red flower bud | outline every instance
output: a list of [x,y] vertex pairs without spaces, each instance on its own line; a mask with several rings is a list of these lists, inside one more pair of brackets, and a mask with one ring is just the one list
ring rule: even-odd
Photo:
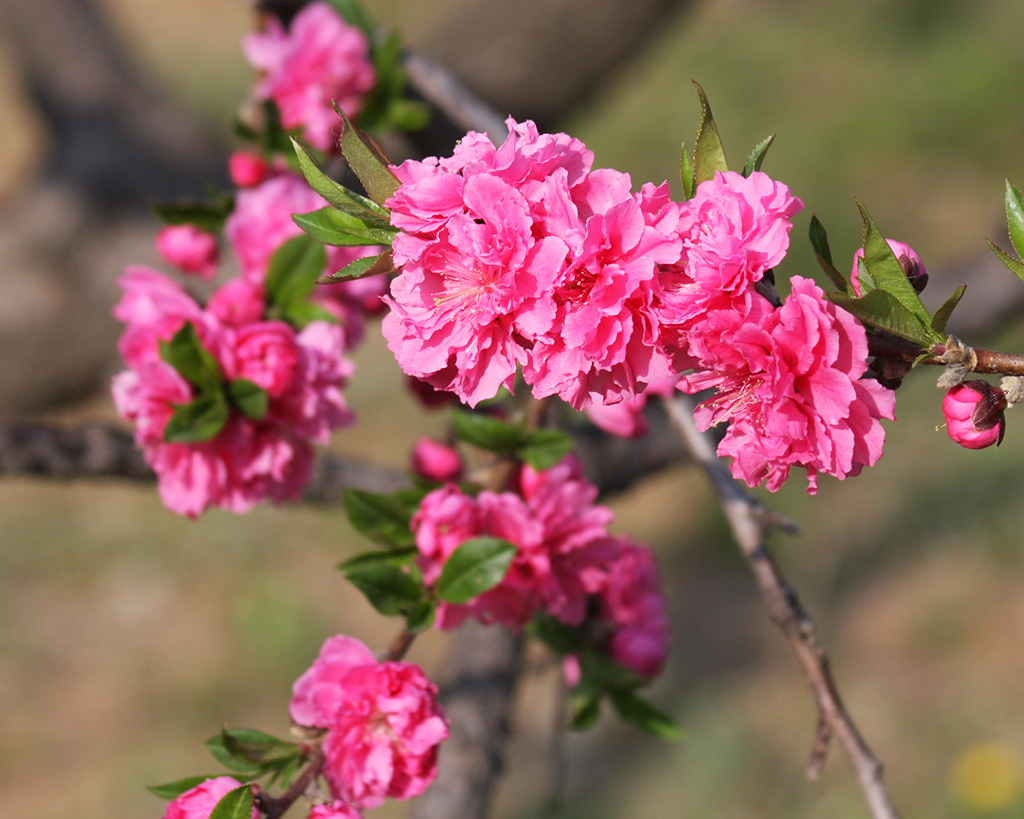
[[1005,393],[1001,389],[981,380],[968,380],[950,389],[944,398],[942,407],[948,434],[953,441],[967,448],[978,449],[1001,443],[1005,429],[1004,411],[1007,405]]

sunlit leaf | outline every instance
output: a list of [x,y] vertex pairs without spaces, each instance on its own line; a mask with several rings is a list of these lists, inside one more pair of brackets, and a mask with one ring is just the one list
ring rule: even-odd
[[464,542],[448,557],[436,586],[439,598],[448,602],[462,604],[497,586],[504,578],[518,550],[514,544],[495,537],[479,537]]
[[707,97],[702,87],[695,80],[693,84],[696,89],[701,102],[702,116],[696,140],[694,163],[695,177],[696,184],[712,179],[717,171],[728,171],[728,165],[722,143],[711,110]]

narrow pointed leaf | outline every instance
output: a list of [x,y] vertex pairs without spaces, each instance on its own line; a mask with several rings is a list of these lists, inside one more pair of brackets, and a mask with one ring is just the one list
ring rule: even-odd
[[481,537],[465,541],[453,552],[446,562],[437,583],[437,596],[448,602],[462,604],[498,585],[504,578],[517,552],[517,547],[508,541],[491,537]]
[[250,786],[244,785],[229,792],[222,797],[210,814],[209,819],[251,819],[253,808],[253,795]]
[[390,250],[376,256],[372,256],[355,259],[340,270],[317,279],[317,284],[328,284],[364,278],[371,276],[394,272],[393,258]]
[[692,162],[684,142],[681,146],[680,161],[680,173],[684,200],[690,199],[694,196],[696,187],[695,172]]
[[386,200],[397,191],[400,185],[399,181],[389,169],[390,161],[378,144],[368,135],[356,129],[341,110],[335,107],[344,122],[341,138],[341,149],[352,170],[360,180],[370,199],[383,206]]
[[398,231],[383,220],[376,217],[361,218],[332,207],[326,207],[306,214],[292,214],[292,220],[307,233],[323,244],[334,246],[359,246],[390,245],[393,238]]
[[987,240],[989,246],[1007,268],[1022,280],[1024,280],[1024,264],[1020,260],[1016,259],[1011,256],[990,240]]
[[248,379],[238,379],[229,383],[228,392],[231,403],[236,407],[247,417],[253,420],[261,420],[265,417],[268,410],[269,398],[267,391]]
[[209,775],[200,775],[185,778],[172,782],[156,786],[147,786],[147,790],[160,798],[169,800],[174,799],[187,791],[192,789],[210,779],[216,777]]
[[748,177],[754,172],[759,171],[762,165],[764,159],[775,138],[774,133],[756,145],[749,156],[743,170],[743,176]]
[[221,736],[223,747],[237,761],[259,766],[265,763],[283,761],[295,755],[299,750],[299,746],[295,743],[282,740],[255,729],[236,728],[222,730]]
[[214,758],[224,766],[237,773],[245,775],[255,775],[258,771],[258,765],[236,758],[230,750],[225,747],[223,732],[206,741],[204,745]]
[[953,311],[960,301],[964,294],[966,289],[966,283],[958,287],[936,311],[932,318],[931,325],[933,330],[944,335],[946,332],[946,325]]
[[1005,197],[1008,228],[1010,240],[1019,258],[1024,258],[1024,201],[1019,190],[1007,180]]
[[930,326],[930,315],[883,235],[878,229],[864,206],[859,200],[855,200],[864,222],[864,263],[876,288],[890,294],[897,300],[924,325]]
[[702,116],[696,140],[694,164],[696,184],[712,179],[717,171],[728,171],[728,166],[724,150],[711,110],[707,97],[702,87],[695,80],[693,84],[697,91],[702,106]]
[[271,257],[265,284],[268,301],[273,305],[284,307],[294,302],[306,299],[312,291],[326,264],[326,254],[323,246],[310,236],[304,235],[292,238],[279,247]]
[[214,234],[219,233],[234,207],[234,195],[224,193],[218,193],[205,200],[195,200],[165,203],[151,203],[152,209],[161,220],[167,224],[174,225],[190,224],[201,230]]
[[345,573],[345,577],[360,590],[375,609],[386,616],[403,616],[408,612],[418,607],[425,599],[426,593],[422,584],[398,567],[382,564],[375,567],[356,570]]
[[291,142],[298,160],[299,167],[311,187],[330,204],[343,211],[356,216],[365,215],[375,215],[387,220],[389,212],[369,198],[350,190],[326,175],[306,148],[292,138]]
[[613,705],[622,718],[651,734],[667,740],[677,740],[682,738],[683,732],[673,721],[640,695],[633,689],[617,690],[612,688],[608,693]]
[[850,284],[834,265],[826,230],[816,215],[812,215],[809,228],[810,240],[817,260],[822,269],[836,288],[843,292],[852,294],[852,288]]
[[354,528],[362,534],[375,541],[398,548],[415,547],[415,538],[410,528],[410,523],[415,507],[392,495],[382,495],[359,490],[349,489],[344,492],[343,501],[346,512]]
[[835,304],[851,313],[864,323],[887,331],[925,347],[945,340],[945,336],[930,327],[930,316],[927,325],[922,324],[920,320],[890,294],[882,290],[874,290],[859,299],[844,293],[832,292],[826,293],[826,297]]
[[222,393],[217,392],[199,397],[187,404],[178,405],[164,428],[164,440],[170,443],[198,443],[211,440],[217,436],[227,422],[230,412],[230,408]]

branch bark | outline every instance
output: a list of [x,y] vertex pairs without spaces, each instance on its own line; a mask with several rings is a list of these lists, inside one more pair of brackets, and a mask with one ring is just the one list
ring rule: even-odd
[[680,395],[670,403],[669,410],[672,418],[694,457],[705,472],[722,505],[735,541],[756,579],[771,620],[784,633],[813,691],[819,714],[819,723],[808,773],[815,776],[823,764],[831,739],[838,741],[853,769],[873,819],[898,819],[898,814],[883,781],[883,766],[863,738],[843,702],[832,674],[829,660],[817,636],[815,625],[773,559],[766,545],[768,535],[774,528],[790,528],[790,524],[775,517],[741,488],[718,458],[710,439],[698,430],[693,419],[693,401]]

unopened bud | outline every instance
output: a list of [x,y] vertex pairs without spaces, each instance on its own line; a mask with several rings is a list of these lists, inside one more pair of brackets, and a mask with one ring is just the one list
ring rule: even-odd
[[462,473],[462,461],[455,449],[426,437],[419,439],[414,446],[412,457],[412,467],[416,474],[426,479],[440,483],[458,480]]
[[[896,240],[886,239],[888,244],[915,291],[921,293],[927,284],[929,276],[918,254],[907,244]],[[860,263],[864,258],[864,248],[859,248],[854,255],[851,276],[851,283],[856,295],[862,295],[859,281]]]
[[953,441],[967,448],[978,449],[1001,443],[1005,429],[1004,411],[1007,405],[1006,397],[1003,391],[982,380],[968,380],[955,386],[949,390],[944,398],[942,407],[948,434]]

